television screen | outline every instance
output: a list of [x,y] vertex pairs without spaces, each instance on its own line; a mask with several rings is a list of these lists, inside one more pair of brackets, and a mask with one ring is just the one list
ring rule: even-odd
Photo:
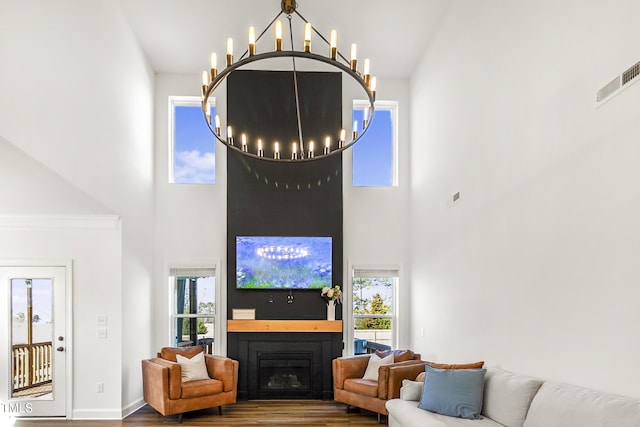
[[236,282],[237,288],[244,289],[316,289],[332,286],[332,237],[252,236],[236,236]]

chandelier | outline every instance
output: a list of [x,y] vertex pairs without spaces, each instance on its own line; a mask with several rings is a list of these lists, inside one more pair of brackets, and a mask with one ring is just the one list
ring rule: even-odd
[[[248,27],[248,47],[238,60],[234,61],[234,43],[231,38],[227,38],[225,68],[219,71],[217,53],[210,53],[210,71],[202,71],[202,108],[207,125],[217,140],[229,148],[250,157],[277,162],[295,162],[315,160],[339,153],[355,144],[366,132],[373,120],[376,89],[376,77],[371,76],[369,58],[363,61],[362,71],[358,69],[357,50],[356,44],[351,45],[349,61],[337,48],[337,32],[332,29],[328,40],[298,12],[296,0],[281,0],[281,9],[275,17],[257,37],[255,27]],[[297,135],[297,141],[263,141],[260,137],[253,141],[249,141],[243,129],[234,129],[229,125],[224,127],[219,115],[211,116],[209,99],[220,85],[233,71],[259,61],[265,61],[274,58],[291,58],[292,81],[295,104]],[[345,129],[327,129],[323,141],[305,140],[302,126],[296,62],[297,58],[323,63],[335,68],[347,75],[361,88],[368,99],[368,105],[364,111],[362,123],[355,121],[350,132]],[[304,39],[302,43],[302,50],[295,50],[294,44],[292,19],[296,15],[304,24]],[[257,51],[257,44],[271,27],[274,32],[274,50],[262,53]],[[317,35],[326,46],[322,48],[328,55],[323,55],[312,49],[312,34]],[[284,15],[288,21],[290,49],[285,49],[283,41],[285,30],[280,19]],[[265,157],[265,151],[271,153]]]

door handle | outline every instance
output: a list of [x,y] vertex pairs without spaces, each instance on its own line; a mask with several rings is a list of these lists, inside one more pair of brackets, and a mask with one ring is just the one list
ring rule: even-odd
[[64,347],[60,346],[59,348],[58,346],[56,350],[59,352],[60,352],[64,351]]

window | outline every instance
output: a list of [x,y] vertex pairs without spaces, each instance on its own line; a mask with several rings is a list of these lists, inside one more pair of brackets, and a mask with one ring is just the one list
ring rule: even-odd
[[215,318],[215,290],[216,284],[215,269],[204,268],[200,269],[196,268],[185,269],[181,268],[171,269],[170,276],[173,291],[172,306],[172,324],[173,346],[179,346],[203,345],[208,353],[213,353]]
[[387,349],[395,347],[396,328],[395,311],[395,295],[399,277],[398,270],[373,269],[354,269],[352,282],[353,296],[354,352],[358,354],[375,351],[377,349]]
[[[169,182],[174,183],[203,184],[215,184],[215,150],[216,140],[205,122],[202,110],[200,98],[194,97],[169,97],[170,115],[170,125]],[[211,105],[211,115],[215,117],[215,106]]]
[[[388,187],[397,185],[397,140],[396,136],[397,130],[397,102],[385,101],[377,101],[375,105],[374,119],[366,133],[353,147],[353,154],[352,161],[353,173],[352,182],[354,186],[365,186]],[[361,126],[364,116],[364,112],[369,103],[355,100],[353,108],[353,120],[358,122]]]

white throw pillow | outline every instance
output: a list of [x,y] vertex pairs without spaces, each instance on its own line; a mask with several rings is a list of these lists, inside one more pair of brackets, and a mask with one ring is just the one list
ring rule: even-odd
[[209,379],[203,352],[200,352],[190,359],[181,355],[177,354],[176,359],[181,367],[181,372],[182,382],[185,382],[198,380]]
[[375,353],[370,356],[367,368],[363,377],[363,379],[367,380],[378,381],[378,371],[380,366],[385,364],[389,364],[394,362],[394,358],[393,354],[389,354],[389,355],[383,358],[378,357]]
[[404,400],[415,401],[419,401],[421,397],[422,392],[424,385],[424,381],[415,381],[404,379],[402,382],[402,386],[400,390],[400,399]]

